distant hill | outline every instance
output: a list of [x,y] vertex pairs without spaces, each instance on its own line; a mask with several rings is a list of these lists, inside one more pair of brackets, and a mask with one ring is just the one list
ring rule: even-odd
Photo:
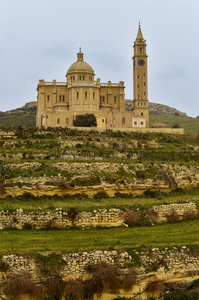
[[[149,110],[150,114],[155,115],[167,114],[179,116],[187,117],[187,114],[180,111],[174,108],[170,107],[166,105],[150,102],[149,103]],[[132,110],[133,105],[133,101],[129,99],[126,99],[125,103],[125,107],[127,111]]]
[[34,102],[30,102],[26,103],[23,107],[12,110],[10,110],[6,112],[0,112],[0,126],[16,127],[20,125],[30,125],[35,126],[36,124],[36,118],[37,104],[34,100]]
[[[177,125],[181,128],[185,128],[185,133],[190,134],[199,134],[199,118],[194,118],[188,117],[186,113],[184,113],[174,108],[164,105],[150,102],[149,105],[150,118],[150,122],[149,127],[166,127],[170,128]],[[23,107],[5,112],[0,112],[0,126],[15,127],[22,125],[26,126],[29,125],[35,126],[36,122],[37,101],[33,101],[25,104]],[[132,110],[133,105],[132,100],[127,99],[125,102],[125,106],[127,111]]]

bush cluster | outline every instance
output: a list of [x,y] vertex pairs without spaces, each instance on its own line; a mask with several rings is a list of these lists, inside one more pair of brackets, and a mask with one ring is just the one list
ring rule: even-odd
[[97,122],[96,118],[94,114],[86,114],[84,115],[77,115],[74,121],[73,120],[73,125],[76,127],[95,127],[97,126]]

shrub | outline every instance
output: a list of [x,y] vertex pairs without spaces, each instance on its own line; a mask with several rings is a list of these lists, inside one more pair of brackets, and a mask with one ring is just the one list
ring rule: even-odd
[[160,263],[158,262],[152,262],[152,263],[148,265],[147,271],[150,272],[155,272],[159,269],[160,265]]
[[108,198],[109,198],[109,195],[104,191],[100,191],[102,192],[99,192],[94,195],[94,199]]
[[114,292],[118,290],[119,289],[121,285],[119,277],[120,275],[120,271],[115,267],[107,265],[109,264],[103,263],[98,263],[100,264],[90,265],[86,268],[88,272],[92,273],[92,277],[91,280],[94,286],[95,294],[96,292],[99,296],[103,291],[103,287],[106,283],[108,285],[110,289]]
[[166,285],[166,286],[169,291],[177,291],[175,290],[183,289],[184,288],[184,284],[180,282],[168,282]]
[[81,300],[85,299],[84,296],[84,284],[79,280],[68,280],[70,281],[66,282],[65,289],[65,299],[68,300]]
[[55,275],[59,272],[63,265],[62,256],[59,254],[53,252],[48,255],[43,255],[38,253],[35,255],[35,259],[41,275],[46,275],[51,274],[51,278],[54,273]]
[[94,114],[86,114],[84,115],[77,115],[75,120],[73,121],[73,125],[76,127],[96,127],[97,125],[97,123],[96,118]]
[[165,172],[161,170],[160,169],[157,175],[157,178],[164,181],[166,185],[167,183],[169,186],[170,187],[177,186],[176,181],[175,183],[175,178],[171,175],[169,175]]
[[168,221],[172,223],[175,223],[179,221],[180,219],[180,218],[176,211],[173,209],[171,213],[168,217]]
[[23,225],[23,229],[26,230],[31,230],[32,228],[32,224],[28,223],[26,223]]
[[9,264],[3,261],[2,260],[1,258],[0,265],[0,270],[1,272],[5,272],[9,270],[10,268]]
[[62,299],[62,295],[64,291],[65,285],[62,279],[58,274],[54,273],[50,273],[50,275],[48,279],[46,280],[45,285],[47,288],[47,295],[51,297],[55,300],[60,300]]
[[155,191],[153,191],[149,189],[144,192],[144,196],[153,198],[157,197],[157,192]]
[[[84,281],[84,295],[85,299],[93,299],[94,294],[96,293],[96,287],[95,283],[91,280],[86,280],[88,281]],[[101,287],[103,290],[103,286],[101,286],[101,282],[100,284],[100,289],[101,291]]]
[[96,176],[97,177],[80,178],[78,178],[74,179],[71,183],[71,186],[87,186],[100,185],[101,182],[100,177]]
[[136,275],[126,275],[123,280],[122,284],[122,288],[126,291],[130,291],[132,288],[132,287],[136,282]]
[[198,299],[198,294],[194,293],[189,293],[189,292],[185,290],[180,290],[182,291],[177,291],[170,293],[165,294],[164,298],[162,299],[167,300],[194,300]]
[[[3,285],[3,290],[5,294],[6,295],[10,296],[14,296],[14,297],[21,294],[28,294],[35,295],[36,299],[42,299],[44,298],[43,291],[43,287],[40,285],[35,284],[34,282],[31,274],[27,272],[18,272],[20,273],[16,273],[12,274],[4,280]],[[39,296],[37,296],[38,292],[39,289],[40,291]]]
[[161,282],[163,281],[158,280],[156,281],[149,282],[146,288],[146,291],[149,292],[154,292],[161,291],[161,292],[165,291],[165,287],[163,283]]
[[174,128],[180,128],[179,124],[175,124],[171,127]]
[[76,218],[78,214],[77,210],[73,207],[71,207],[70,209],[69,207],[68,214],[68,218],[73,224],[75,220],[75,218]]
[[125,220],[124,220],[126,224],[128,224],[130,227],[135,225],[136,224],[137,224],[140,219],[140,218],[134,211],[127,209],[125,212]]
[[70,188],[70,185],[65,179],[61,178],[59,179],[54,180],[54,185],[58,186],[59,188],[66,189]]
[[137,178],[142,180],[146,179],[146,175],[144,171],[142,170],[138,170],[136,173]]

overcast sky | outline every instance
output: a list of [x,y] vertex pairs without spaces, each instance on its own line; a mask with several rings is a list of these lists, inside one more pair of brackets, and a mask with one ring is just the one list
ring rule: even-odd
[[0,0],[0,111],[5,111],[23,106],[27,102],[36,100],[38,79],[49,81],[55,79],[64,83],[67,70],[76,59],[76,54],[81,46],[85,61],[93,67],[97,78],[101,78],[101,83],[110,80],[114,82],[125,81],[126,99],[133,99],[132,68],[133,44],[137,34],[138,24],[140,20],[144,38],[147,42],[149,85],[149,101],[160,103],[174,107],[194,117],[199,115],[199,10],[199,0],[78,0],[74,1],[64,0]]

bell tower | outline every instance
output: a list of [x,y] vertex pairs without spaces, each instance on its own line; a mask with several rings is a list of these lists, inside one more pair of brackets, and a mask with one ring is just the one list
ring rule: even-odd
[[133,69],[133,112],[132,127],[149,127],[149,117],[148,94],[148,84],[147,63],[146,42],[143,37],[140,22],[136,39],[134,43]]

